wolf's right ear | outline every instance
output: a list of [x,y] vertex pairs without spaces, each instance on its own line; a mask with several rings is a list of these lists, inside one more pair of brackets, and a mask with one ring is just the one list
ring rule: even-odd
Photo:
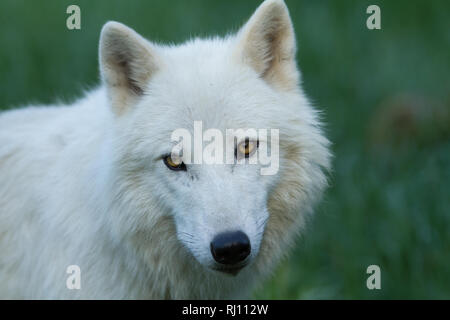
[[259,75],[263,79],[271,85],[283,90],[292,90],[298,87],[299,79],[299,73],[297,69],[295,57],[296,55],[296,41],[292,22],[287,8],[283,0],[265,0],[257,9],[250,19],[239,31],[237,37],[238,38],[237,55],[238,59],[250,65]]
[[150,77],[158,70],[158,62],[155,54],[155,50],[149,42],[130,28],[118,22],[109,22],[104,25],[101,32],[99,50],[99,56],[101,76],[107,88],[113,111],[117,114],[121,113],[144,93]]

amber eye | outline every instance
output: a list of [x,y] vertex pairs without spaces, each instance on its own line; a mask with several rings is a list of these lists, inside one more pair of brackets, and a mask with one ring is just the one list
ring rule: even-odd
[[171,155],[167,155],[165,156],[164,156],[163,160],[166,166],[170,169],[176,171],[186,171],[186,166],[181,160],[181,158],[173,159],[172,159]]
[[254,154],[254,153],[258,147],[258,141],[257,141],[246,139],[246,140],[240,143],[239,144],[236,149],[236,158],[238,159],[247,158]]

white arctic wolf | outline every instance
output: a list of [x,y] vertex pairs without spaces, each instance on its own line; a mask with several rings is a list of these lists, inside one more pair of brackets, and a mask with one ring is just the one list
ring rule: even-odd
[[[266,0],[237,34],[224,38],[196,39],[179,46],[163,46],[147,41],[128,27],[115,22],[106,23],[101,32],[99,50],[102,86],[75,103],[67,106],[30,107],[0,114],[0,298],[84,298],[88,299],[157,298],[228,298],[247,297],[251,288],[273,269],[274,264],[285,254],[326,184],[326,170],[329,166],[328,142],[321,131],[317,113],[308,102],[299,86],[300,78],[295,59],[296,52],[295,35],[287,8],[282,0]],[[192,129],[194,121],[202,121],[203,128],[279,128],[279,170],[274,175],[260,175],[259,165],[211,165],[185,164],[170,158],[172,148],[171,133],[178,128]],[[79,267],[79,289],[68,286],[68,268],[71,264]],[[235,152],[246,152],[259,146],[247,139],[246,145]]]

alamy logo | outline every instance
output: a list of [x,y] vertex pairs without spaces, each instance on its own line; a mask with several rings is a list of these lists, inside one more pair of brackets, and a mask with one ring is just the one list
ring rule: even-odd
[[71,5],[67,7],[66,12],[66,13],[71,15],[66,19],[66,25],[69,30],[72,30],[77,29],[77,30],[81,29],[81,11],[79,6],[75,5]]
[[379,266],[377,265],[370,265],[369,267],[368,265],[366,272],[370,275],[366,281],[366,285],[369,290],[377,289],[381,289],[381,271]]
[[172,159],[181,159],[186,164],[243,164],[260,165],[260,175],[274,175],[278,172],[279,166],[279,129],[270,129],[270,135],[268,129],[226,129],[224,137],[222,130],[211,128],[204,131],[202,121],[194,121],[193,138],[189,130],[181,128],[174,130],[171,135],[171,140],[174,145],[171,152]]
[[377,30],[381,29],[381,10],[379,6],[375,5],[371,5],[367,8],[366,12],[367,14],[371,14],[368,18],[366,24],[367,28],[370,30],[379,29]]
[[75,290],[73,289],[80,290],[81,288],[81,270],[79,266],[77,265],[71,265],[67,267],[66,272],[66,273],[71,275],[66,279],[66,287],[70,290]]

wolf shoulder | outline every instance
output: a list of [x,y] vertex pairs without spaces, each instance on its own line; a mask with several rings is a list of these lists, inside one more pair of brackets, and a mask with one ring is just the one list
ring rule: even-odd
[[[2,159],[13,156],[14,153],[30,152],[29,156],[38,161],[46,156],[56,156],[66,147],[86,137],[93,137],[102,129],[101,122],[104,122],[106,115],[104,108],[105,102],[104,91],[101,87],[85,94],[85,96],[70,104],[34,105],[26,106],[6,111],[0,112],[0,171],[3,167]],[[21,159],[27,159],[27,157]]]

